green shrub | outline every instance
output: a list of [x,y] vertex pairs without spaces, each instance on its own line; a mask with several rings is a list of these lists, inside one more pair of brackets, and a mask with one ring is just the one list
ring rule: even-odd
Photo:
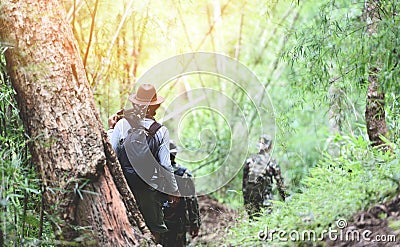
[[28,139],[24,132],[19,116],[19,112],[14,99],[15,92],[11,86],[11,83],[5,71],[5,63],[3,55],[0,53],[0,175],[1,179],[0,190],[0,229],[1,231],[0,246],[28,246],[35,245],[40,241],[47,241],[54,238],[50,223],[46,222],[46,216],[41,217],[41,185],[30,159],[30,155],[28,149]]
[[[336,157],[326,154],[316,167],[310,169],[309,175],[302,180],[301,193],[297,193],[290,196],[286,203],[276,201],[273,213],[269,215],[264,215],[256,221],[250,221],[245,218],[230,232],[229,243],[235,246],[253,246],[261,243],[258,236],[259,232],[265,229],[290,232],[295,231],[301,232],[306,231],[314,231],[318,238],[324,230],[328,230],[329,227],[336,228],[335,222],[341,219],[349,220],[356,211],[365,209],[374,203],[383,201],[391,197],[399,190],[398,186],[400,170],[399,157],[400,151],[397,147],[394,154],[387,153],[371,148],[368,141],[364,140],[361,136],[338,136],[335,141],[343,143],[340,156]],[[292,242],[280,242],[280,244],[287,244]],[[269,242],[261,242],[266,244]]]

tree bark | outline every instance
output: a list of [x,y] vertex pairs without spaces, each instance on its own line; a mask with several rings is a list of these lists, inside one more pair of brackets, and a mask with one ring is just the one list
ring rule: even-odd
[[383,136],[388,139],[388,131],[386,123],[385,112],[385,95],[383,91],[379,87],[379,83],[376,75],[378,68],[371,68],[368,77],[369,84],[367,94],[367,102],[365,114],[367,128],[367,132],[370,140],[373,146],[378,146],[382,147],[387,148],[385,143],[381,136]]
[[43,194],[47,211],[59,220],[54,225],[55,232],[60,244],[70,244],[73,240],[83,246],[93,245],[100,246],[134,246],[153,245],[150,234],[136,205],[134,198],[127,185],[121,169],[109,143],[95,106],[93,98],[77,48],[74,42],[73,34],[66,20],[65,11],[56,0],[42,1],[26,0],[24,1],[2,1],[0,8],[2,15],[0,19],[0,37],[2,42],[11,45],[6,52],[7,69],[10,75],[13,86],[17,93],[16,97],[25,129],[30,138],[29,142],[32,159],[40,174],[46,189]]
[[[381,136],[388,138],[388,129],[386,124],[385,109],[385,95],[380,86],[377,75],[379,72],[379,64],[369,65],[369,71],[368,80],[369,84],[367,94],[366,106],[365,115],[367,131],[369,138],[373,146],[377,146],[381,147],[385,150],[389,148],[385,143]],[[377,24],[379,21],[379,8],[380,0],[365,0],[365,16],[367,24],[367,33],[370,35],[374,35],[377,31]]]

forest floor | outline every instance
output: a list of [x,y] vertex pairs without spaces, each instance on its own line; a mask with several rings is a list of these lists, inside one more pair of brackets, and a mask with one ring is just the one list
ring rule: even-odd
[[217,200],[209,196],[205,195],[203,196],[199,196],[198,199],[199,206],[202,223],[199,234],[196,238],[190,240],[190,246],[220,246],[217,244],[223,242],[224,239],[230,227],[231,227],[235,224],[236,220],[239,216],[238,212],[223,204],[218,202]]
[[[322,246],[354,246],[358,247],[365,246],[400,246],[400,194],[391,200],[384,203],[375,205],[365,211],[361,211],[354,215],[348,223],[347,227],[338,230],[337,241],[327,239]],[[239,212],[230,208],[227,206],[208,196],[201,196],[198,198],[202,224],[198,237],[190,240],[190,246],[218,246],[218,243],[223,243],[230,227],[234,226],[239,216]],[[340,241],[340,237],[339,233],[342,233],[343,239],[347,236],[354,234],[356,240],[358,235],[359,241]],[[363,235],[371,240],[363,239]],[[377,241],[378,239],[387,241]],[[315,243],[310,245],[315,246]]]

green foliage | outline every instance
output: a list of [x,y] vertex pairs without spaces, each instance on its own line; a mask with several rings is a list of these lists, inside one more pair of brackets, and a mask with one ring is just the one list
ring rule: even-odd
[[[40,218],[41,200],[41,184],[30,160],[30,156],[27,145],[27,139],[24,133],[23,127],[18,115],[19,111],[16,105],[14,98],[15,93],[5,70],[5,63],[3,53],[6,50],[2,48],[0,56],[0,175],[1,179],[0,190],[0,228],[3,241],[0,246],[22,246],[22,244],[29,245],[41,239],[45,241],[53,238],[52,231],[50,223]],[[42,235],[39,234],[40,230]]]
[[386,115],[387,125],[390,131],[390,136],[392,137],[393,141],[394,142],[398,142],[400,139],[400,98],[399,93],[392,93],[386,95],[387,101],[388,101],[388,105],[386,109]]
[[[86,71],[102,120],[126,105],[128,94],[132,92],[138,77],[151,66],[172,55],[196,51],[213,51],[235,57],[253,70],[269,93],[274,107],[277,129],[274,156],[281,168],[290,196],[287,203],[276,201],[274,213],[255,221],[249,221],[244,217],[232,230],[227,244],[238,246],[252,246],[261,244],[257,238],[259,231],[264,229],[301,230],[312,229],[320,233],[340,218],[348,218],[357,210],[366,208],[369,204],[383,200],[396,190],[399,183],[399,162],[397,158],[370,148],[366,138],[363,116],[368,66],[380,65],[378,77],[386,94],[386,116],[392,142],[398,144],[400,136],[399,77],[399,28],[398,1],[381,1],[380,18],[375,35],[367,35],[363,1],[334,0],[316,1],[274,1],[124,1],[110,2],[90,0],[86,1],[64,1],[83,58],[87,56]],[[55,244],[50,224],[56,225],[61,221],[49,214],[40,219],[41,187],[29,158],[27,143],[19,117],[12,89],[4,69],[4,59],[1,55],[0,96],[1,212],[1,230],[5,234],[4,245]],[[175,118],[166,122],[172,137],[179,140],[186,153],[178,154],[178,161],[185,165],[197,175],[204,175],[219,169],[231,147],[231,119],[227,122],[222,113],[201,108],[191,112],[178,122]],[[195,100],[188,92],[203,87],[217,90],[233,98],[248,118],[256,111],[245,99],[245,94],[229,87],[229,83],[207,76],[192,79],[187,76],[169,88],[165,88],[160,92],[169,104],[173,95],[183,95],[188,98],[182,104]],[[343,128],[349,135],[331,135],[328,126],[329,96],[327,92],[333,83],[342,93],[343,104],[341,109],[346,119]],[[241,171],[227,185],[213,194],[219,201],[242,210]],[[256,153],[257,132],[249,140],[250,153]],[[78,196],[92,192],[83,190],[85,180],[74,187]],[[94,24],[94,32],[90,33],[95,2],[99,3]],[[330,144],[338,148],[338,155],[328,154]],[[248,126],[253,132],[258,122],[254,121]],[[391,227],[398,228],[398,222],[392,222]],[[395,154],[399,157],[399,150],[395,147]],[[42,237],[37,231],[43,227]],[[89,48],[89,37],[93,38]]]
[[[382,1],[380,12],[382,18],[377,27],[377,34],[371,36],[366,33],[366,22],[363,18],[363,3],[354,1],[324,1],[317,4],[313,1],[305,1],[317,5],[313,7],[307,5],[305,10],[300,17],[302,23],[290,37],[285,49],[282,54],[291,67],[288,84],[283,84],[284,89],[273,88],[273,98],[278,115],[279,141],[275,155],[283,166],[283,171],[291,189],[291,196],[286,204],[275,201],[275,211],[270,215],[266,215],[257,221],[248,221],[245,217],[231,232],[229,243],[238,246],[271,245],[271,243],[258,241],[258,233],[267,227],[271,230],[299,231],[312,230],[319,233],[331,226],[340,218],[349,219],[353,213],[366,208],[373,203],[382,201],[399,192],[399,148],[395,149],[395,154],[391,155],[370,148],[363,121],[363,111],[367,81],[368,66],[382,66],[378,76],[388,97],[386,106],[387,120],[393,142],[398,143],[399,130],[398,67],[396,63],[398,40],[398,14],[393,14],[398,5],[398,1]],[[342,132],[347,130],[350,134],[333,137],[328,132],[328,90],[333,83],[345,95],[341,107],[346,120],[342,127]],[[338,146],[339,153],[335,155],[327,154],[327,145]],[[292,245],[294,242],[276,242],[272,244]],[[306,157],[311,157],[311,162],[305,162]],[[392,74],[397,75],[396,79],[391,78]],[[276,95],[283,95],[281,101]],[[309,121],[310,116],[314,121]]]
[[238,226],[232,229],[229,242],[236,246],[253,246],[261,243],[258,238],[258,234],[266,227],[270,230],[283,231],[287,232],[312,230],[320,237],[323,230],[327,230],[331,227],[336,228],[334,222],[340,219],[349,219],[354,213],[367,207],[373,203],[389,198],[399,191],[398,182],[399,178],[394,176],[400,173],[399,155],[400,150],[397,148],[394,155],[370,148],[369,142],[363,139],[361,135],[356,136],[338,136],[337,141],[346,143],[340,148],[341,156],[335,158],[326,153],[316,167],[310,169],[309,174],[302,181],[301,193],[297,193],[290,196],[286,203],[276,201],[273,213],[269,215],[265,214],[256,221],[250,221],[244,217]]
[[[369,66],[375,66],[379,67],[378,79],[387,93],[399,91],[398,81],[400,69],[397,62],[399,58],[398,50],[400,38],[399,34],[400,18],[396,11],[399,1],[382,1],[379,10],[379,19],[377,23],[370,23],[370,20],[365,20],[364,3],[359,1],[324,1],[316,16],[309,16],[313,21],[298,29],[290,44],[284,52],[284,56],[295,70],[292,85],[302,90],[312,92],[324,98],[324,93],[333,82],[339,87],[348,90],[360,89],[365,93]],[[367,24],[376,25],[376,34],[371,35],[366,31]]]
[[390,220],[388,224],[389,228],[395,231],[396,231],[400,230],[400,220]]
[[[294,96],[296,93],[295,91],[284,87],[274,87],[271,91],[277,117],[277,124],[278,130],[273,156],[281,167],[285,179],[285,183],[289,191],[298,192],[301,181],[304,175],[308,174],[308,169],[316,165],[321,156],[321,153],[327,149],[328,127],[326,123],[328,121],[326,115],[327,109],[320,107],[317,110],[314,105],[306,104],[306,102],[313,102],[313,96],[309,94],[304,93],[301,100],[304,103],[298,104],[299,99]],[[290,97],[279,97],[275,96],[284,94],[287,93]]]

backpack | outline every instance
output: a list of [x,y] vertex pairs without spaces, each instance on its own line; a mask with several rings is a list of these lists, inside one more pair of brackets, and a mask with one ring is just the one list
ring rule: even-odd
[[158,151],[160,143],[155,133],[163,126],[155,121],[154,121],[148,129],[139,124],[139,120],[125,117],[131,127],[126,138],[121,140],[118,155],[117,155],[120,163],[124,171],[132,174],[136,174],[145,181],[149,182],[155,173],[159,171],[160,166],[159,164]]
[[248,159],[247,162],[249,167],[248,174],[248,182],[254,183],[258,183],[262,180],[265,180],[265,176],[268,176],[268,170],[270,162],[270,158],[269,155],[264,155],[258,154]]

